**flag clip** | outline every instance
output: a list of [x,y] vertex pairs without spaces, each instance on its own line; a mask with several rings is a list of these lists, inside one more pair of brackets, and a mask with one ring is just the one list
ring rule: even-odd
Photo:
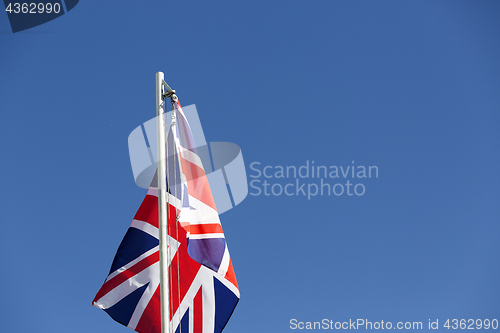
[[175,90],[172,90],[168,91],[168,90],[163,94],[162,95],[163,99],[167,97],[170,98],[173,96],[175,96]]

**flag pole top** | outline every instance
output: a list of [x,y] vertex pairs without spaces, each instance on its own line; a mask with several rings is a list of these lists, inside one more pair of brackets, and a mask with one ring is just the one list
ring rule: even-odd
[[171,88],[165,81],[164,78],[164,73],[162,72],[157,72],[157,76],[158,84],[160,88],[161,99],[170,98],[173,104],[177,99],[177,96],[175,95],[176,91],[172,89]]
[[176,101],[177,100],[177,96],[175,95],[176,91],[170,88],[170,87],[163,79],[162,81],[162,86],[165,90],[165,91],[162,95],[163,98],[171,98],[172,102]]

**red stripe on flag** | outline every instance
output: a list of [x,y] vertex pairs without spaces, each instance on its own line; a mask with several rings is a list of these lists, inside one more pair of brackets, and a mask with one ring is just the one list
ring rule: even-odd
[[[178,308],[180,301],[182,301],[196,276],[201,266],[198,262],[194,261],[189,255],[187,251],[186,240],[186,232],[178,223],[174,224],[179,228],[178,230],[179,238],[181,243],[176,253],[169,266],[169,277],[171,285],[170,298],[172,311],[170,313],[171,320]],[[177,231],[171,224],[170,233],[171,236],[176,236]],[[180,284],[178,277],[179,275],[181,277]],[[179,284],[180,286],[180,296],[179,293]]]
[[158,251],[154,253],[143,259],[128,269],[122,272],[110,280],[105,282],[98,292],[94,299],[94,303],[95,302],[104,296],[113,289],[128,279],[139,273],[148,267],[155,263],[159,261],[159,253]]
[[160,287],[159,285],[155,292],[150,301],[146,307],[135,329],[136,332],[145,333],[161,333],[161,318],[160,295]]
[[238,287],[238,286],[234,271],[231,259],[230,258],[229,265],[229,266],[225,276],[225,280],[226,279],[232,283],[237,289]]
[[203,333],[203,307],[202,288],[204,287],[200,287],[200,288],[193,300],[193,333]]
[[197,199],[216,210],[216,208],[206,175],[203,169],[181,157],[180,159],[182,167],[182,170],[186,177],[188,190],[188,193],[192,196]]
[[134,219],[146,222],[158,228],[159,223],[158,222],[158,197],[150,195],[146,195],[146,196],[136,214]]
[[221,233],[223,233],[222,227],[219,223],[215,223],[213,224],[203,224],[195,225],[191,224],[189,230],[192,235],[197,234]]

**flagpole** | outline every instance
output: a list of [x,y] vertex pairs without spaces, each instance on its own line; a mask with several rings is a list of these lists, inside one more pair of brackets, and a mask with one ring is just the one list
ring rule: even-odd
[[165,124],[163,96],[164,72],[156,72],[156,99],[157,121],[157,148],[158,166],[157,173],[159,221],[159,242],[160,264],[160,296],[161,318],[161,333],[169,333],[169,298],[168,267],[167,229],[166,178],[166,164],[165,141]]

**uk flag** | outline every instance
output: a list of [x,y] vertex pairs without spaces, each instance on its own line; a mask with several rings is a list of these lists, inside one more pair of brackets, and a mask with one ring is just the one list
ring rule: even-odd
[[[175,100],[176,120],[172,122],[167,141],[167,153],[170,157],[167,162],[167,177],[168,189],[167,196],[168,244],[169,260],[168,264],[169,278],[169,325],[173,333],[218,333],[222,331],[239,300],[240,295],[228,249],[204,169],[197,152],[189,125],[178,100]],[[93,305],[106,311],[114,320],[140,333],[161,333],[158,201],[157,179],[154,179],[121,244],[114,259],[108,276],[93,301]]]

